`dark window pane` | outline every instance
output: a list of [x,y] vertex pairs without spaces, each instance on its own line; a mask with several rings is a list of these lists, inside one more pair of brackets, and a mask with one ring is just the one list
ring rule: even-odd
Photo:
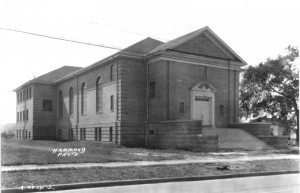
[[74,112],[74,96],[73,89],[71,86],[69,93],[69,115],[72,115]]
[[149,90],[151,90],[149,92],[150,98],[154,98],[155,96],[155,82],[151,82],[149,88],[150,86]]
[[58,106],[59,110],[58,108],[59,112],[59,117],[63,117],[63,95],[61,90],[59,93],[59,99],[58,103],[59,107]]
[[111,95],[110,100],[110,110],[113,111],[114,111],[114,97],[115,96]]
[[52,100],[43,100],[43,111],[52,111]]

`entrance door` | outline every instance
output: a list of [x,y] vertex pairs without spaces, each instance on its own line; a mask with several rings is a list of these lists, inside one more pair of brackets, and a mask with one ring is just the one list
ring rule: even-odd
[[193,107],[193,119],[196,120],[202,120],[202,124],[205,125],[211,125],[211,98],[199,96],[194,96]]

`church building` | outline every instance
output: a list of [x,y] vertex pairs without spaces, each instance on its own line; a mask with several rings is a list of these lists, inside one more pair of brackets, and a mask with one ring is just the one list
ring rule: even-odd
[[[221,128],[239,122],[239,78],[240,68],[247,63],[238,55],[207,26],[200,29],[165,43],[151,38],[147,38],[89,66],[83,68],[66,66],[60,68],[29,81],[14,90],[17,96],[16,119],[17,130],[16,134],[17,138],[57,140],[66,141],[88,140],[132,146],[163,146],[162,135],[168,136],[164,141],[180,136],[182,131],[187,137],[193,134],[201,134],[201,127]],[[192,133],[190,128],[195,128]]]

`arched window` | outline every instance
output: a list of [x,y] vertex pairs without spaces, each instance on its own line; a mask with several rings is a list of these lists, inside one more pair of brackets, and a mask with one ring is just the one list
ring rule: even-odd
[[71,87],[69,91],[69,115],[73,115],[74,111],[74,97],[73,88]]
[[86,114],[87,110],[87,92],[86,83],[84,83],[86,82],[82,83],[81,92],[81,114]]
[[102,113],[103,111],[103,98],[102,83],[101,77],[98,77],[96,83],[96,112],[98,113]]
[[63,95],[61,90],[59,93],[59,103],[58,101],[59,108],[58,106],[59,110],[58,108],[59,112],[59,117],[63,117]]

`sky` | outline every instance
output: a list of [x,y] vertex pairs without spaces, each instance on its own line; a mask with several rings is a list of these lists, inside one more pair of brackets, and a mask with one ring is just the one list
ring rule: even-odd
[[[228,0],[224,1],[208,0],[146,0],[109,0],[105,1],[87,0],[82,1],[72,0],[0,0],[0,28],[6,28],[96,44],[102,44],[120,48],[124,48],[147,37],[151,37],[165,42],[201,28],[207,25],[240,56],[250,65],[255,65],[265,61],[268,57],[275,58],[280,54],[284,54],[284,49],[289,45],[300,46],[300,0],[294,0],[262,0],[258,1],[252,0]],[[13,90],[29,80],[65,65],[85,67],[102,59],[118,51],[111,49],[68,42],[0,29],[0,63],[1,67],[0,86],[0,124],[14,123],[16,119],[16,95]]]

